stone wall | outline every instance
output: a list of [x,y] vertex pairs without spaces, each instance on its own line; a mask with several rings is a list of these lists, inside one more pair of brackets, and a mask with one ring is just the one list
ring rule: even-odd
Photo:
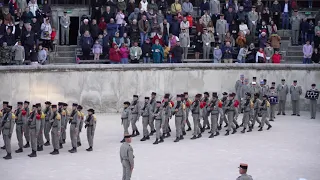
[[[320,75],[320,65],[313,65],[251,64],[140,64],[136,65],[132,64],[127,65],[59,65],[37,66],[4,66],[0,67],[0,80],[1,84],[0,101],[6,100],[15,105],[17,101],[30,100],[32,103],[41,102],[48,100],[54,103],[61,101],[69,103],[76,102],[81,104],[86,108],[93,107],[99,112],[117,112],[121,109],[123,101],[132,100],[132,95],[137,94],[141,96],[140,100],[144,100],[144,96],[149,96],[152,91],[157,91],[159,100],[165,92],[169,92],[173,94],[180,93],[188,91],[190,95],[207,91],[211,93],[214,91],[219,92],[220,98],[223,91],[234,92],[234,85],[240,74],[244,74],[251,81],[252,77],[256,76],[258,80],[267,78],[269,86],[273,80],[278,84],[282,78],[286,79],[289,86],[293,80],[297,80],[298,84],[302,86],[303,92],[300,103],[302,110],[308,110],[308,101],[304,99],[305,90],[310,88],[311,83],[316,83],[319,89]],[[290,101],[290,95],[288,95],[288,106],[291,106]]]

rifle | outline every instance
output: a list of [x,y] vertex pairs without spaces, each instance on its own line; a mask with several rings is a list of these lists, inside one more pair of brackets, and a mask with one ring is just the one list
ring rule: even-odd
[[214,108],[216,104],[216,103],[217,102],[212,100],[210,103],[210,109],[208,111],[208,116],[210,113]]
[[193,113],[196,109],[195,108],[199,105],[199,101],[198,100],[193,102],[193,106],[191,112]]
[[17,122],[18,116],[20,113],[20,108],[18,108],[15,113],[16,119]]
[[250,99],[247,99],[245,105],[246,106],[248,106],[250,102]]
[[72,114],[70,115],[69,124],[73,121],[72,120],[71,118],[73,118],[74,114],[75,116],[76,110],[73,110]]
[[[88,115],[87,119],[86,120],[85,128],[87,128],[89,125],[89,123],[91,119],[92,115]],[[123,124],[123,120],[122,118],[122,122]]]
[[227,99],[227,97],[223,97],[221,101],[224,103]]
[[155,113],[154,112],[154,116],[157,116],[160,110],[160,108],[158,106],[157,109]]
[[[227,106],[228,107],[230,107],[231,106],[233,101],[231,100],[230,100]],[[225,113],[227,113],[229,109],[226,109]]]
[[6,115],[5,115],[1,125],[2,128],[7,121],[9,114],[9,112],[7,112]]
[[144,111],[148,103],[146,101],[145,104],[142,110]]
[[56,117],[57,113],[58,112],[54,112],[54,114],[52,120],[54,121],[51,122],[51,126],[52,126]]
[[137,104],[137,100],[133,101],[132,105],[131,110],[133,110],[135,105]]
[[[178,101],[176,106],[175,109],[176,110],[178,110],[179,109],[181,105],[181,101]],[[174,115],[175,115],[176,111],[175,111],[171,114]]]
[[263,107],[259,109],[261,110],[259,111],[261,111],[265,108],[263,108],[265,104],[266,102],[266,100],[263,100],[260,106],[261,107]]
[[[33,121],[34,116],[35,112],[36,111],[32,111],[31,114],[30,119],[29,117],[28,125],[30,126],[32,121]],[[31,122],[30,120],[31,118]]]

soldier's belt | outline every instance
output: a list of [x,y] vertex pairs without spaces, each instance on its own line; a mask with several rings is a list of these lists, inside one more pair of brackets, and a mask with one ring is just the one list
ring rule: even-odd
[[71,122],[71,124],[78,124],[75,122]]
[[9,127],[10,128],[5,127],[3,128],[6,129],[12,129]]
[[157,119],[157,118],[154,120],[163,120],[161,119]]
[[139,114],[137,113],[130,113],[133,114]]
[[149,117],[149,115],[143,115],[143,117]]
[[198,113],[191,113],[194,114],[200,114]]
[[184,117],[181,115],[175,115],[175,117]]
[[212,116],[213,115],[219,114],[219,112],[211,112]]
[[52,126],[53,128],[58,127],[57,124],[56,126]]

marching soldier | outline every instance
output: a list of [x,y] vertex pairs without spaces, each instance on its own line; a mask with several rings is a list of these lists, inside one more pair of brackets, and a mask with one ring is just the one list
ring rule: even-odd
[[268,87],[266,85],[264,80],[261,80],[260,83],[260,93],[259,91],[260,99],[264,98],[263,97],[263,95],[267,95],[268,93]]
[[253,178],[251,177],[252,176],[247,174],[248,165],[243,163],[241,163],[239,167],[239,172],[241,175],[235,180],[253,180]]
[[267,111],[268,113],[268,109],[270,106],[270,104],[267,99],[268,97],[269,96],[265,95],[264,94],[263,99],[260,105],[260,111],[262,116],[260,129],[257,131],[262,131],[265,123],[266,125],[267,123],[268,127],[267,130],[268,130],[272,127],[269,122],[267,118],[268,114]]
[[[236,81],[235,88],[235,90],[237,95],[236,99],[240,102],[241,105],[241,99],[245,96],[242,96],[241,90],[242,92],[242,88],[245,84],[244,83],[244,76],[242,73],[240,76],[240,79]],[[238,110],[241,110],[241,106],[240,109]]]
[[207,111],[207,108],[206,108],[209,103],[209,94],[210,93],[206,92],[204,93],[204,97],[202,101],[205,105],[202,109],[203,113],[202,111],[203,119],[203,126],[201,131],[204,132],[206,128],[207,129],[210,129],[209,116],[208,118],[209,114]]
[[251,121],[252,121],[251,124],[251,128],[248,128],[250,129],[246,132],[251,132],[254,127],[256,121],[259,125],[260,128],[261,124],[261,121],[260,121],[258,116],[260,108],[261,101],[260,101],[259,97],[259,93],[255,93],[254,95],[253,104],[253,113]]
[[[1,109],[0,118],[2,119],[5,113],[6,113],[6,109],[9,104],[9,102],[5,101],[3,101],[3,109]],[[2,132],[2,128],[0,124],[0,136]],[[5,149],[5,144],[2,148],[1,146],[1,149]]]
[[155,132],[154,121],[153,113],[156,108],[156,94],[157,93],[153,92],[151,94],[151,99],[149,105],[150,103],[150,112],[152,112],[148,115],[150,115],[149,118],[150,134],[151,137],[156,131]]
[[61,130],[59,142],[59,149],[62,149],[63,147],[64,142],[63,135],[65,135],[66,131],[65,126],[66,128],[67,120],[67,116],[66,112],[63,108],[64,103],[63,102],[59,102],[58,105],[58,112],[61,116]]
[[61,133],[61,116],[59,112],[57,112],[57,105],[53,105],[51,106],[52,110],[52,119],[50,119],[51,127],[51,135],[53,148],[54,150],[49,154],[54,155],[60,154],[59,153],[59,141]]
[[18,107],[16,111],[15,110],[16,124],[16,134],[18,142],[19,149],[14,152],[19,153],[23,152],[23,117],[26,116],[21,113],[23,113],[22,111],[26,112],[23,109],[23,102],[19,102],[17,103]]
[[[268,121],[274,121],[275,117],[275,113],[276,109],[275,110],[277,102],[277,100],[272,100],[275,101],[276,101],[276,102],[272,102],[272,104],[270,100],[270,120]],[[271,86],[273,87],[270,87],[269,96],[269,98],[278,98],[277,92],[275,91],[275,87]]]
[[245,133],[246,129],[249,127],[249,129],[251,129],[249,123],[250,118],[250,114],[252,110],[253,106],[253,102],[251,100],[251,95],[248,91],[245,95],[246,95],[246,99],[242,101],[242,106],[244,111],[243,118],[243,131],[242,129],[241,133]]
[[28,123],[28,119],[30,112],[29,106],[30,102],[28,101],[24,101],[24,111],[26,111],[26,114],[23,119],[23,129],[24,135],[26,142],[26,144],[22,147],[25,148],[29,148],[30,146],[30,136]]
[[193,137],[190,139],[195,139],[200,138],[202,137],[199,125],[200,123],[201,112],[200,107],[200,102],[201,94],[197,94],[195,97],[195,99],[193,103],[191,104],[190,108],[192,115],[193,119],[194,129]]
[[7,150],[7,155],[4,157],[3,158],[7,160],[10,159],[12,159],[11,152],[11,139],[14,128],[15,118],[16,118],[14,114],[12,112],[12,106],[8,105],[7,106],[4,112],[2,119],[1,126],[4,141],[6,152]]
[[215,137],[213,136],[218,136],[220,134],[218,130],[218,122],[219,114],[222,114],[222,103],[218,98],[218,96],[216,92],[213,92],[212,95],[212,99],[207,107],[207,111],[211,114],[211,130],[212,131],[208,132],[212,134],[208,137],[211,138]]
[[95,113],[94,109],[89,109],[88,111],[88,115],[85,122],[85,128],[87,128],[87,138],[89,146],[89,148],[85,150],[87,151],[92,151],[93,146],[93,142],[96,126],[96,118],[94,114]]
[[63,107],[63,112],[64,110],[63,116],[66,116],[64,117],[65,121],[64,119],[65,122],[62,127],[63,130],[61,135],[62,143],[63,144],[65,144],[66,140],[65,142],[66,138],[66,133],[68,121],[70,115],[68,109],[67,111],[68,104],[66,103],[62,103]]
[[68,151],[71,153],[76,153],[77,151],[77,141],[78,133],[80,122],[81,114],[77,109],[78,105],[77,103],[73,103],[72,106],[72,112],[69,118],[70,130],[70,136],[72,145],[72,149]]
[[229,93],[229,97],[226,103],[227,104],[224,108],[225,110],[226,115],[227,113],[228,122],[228,126],[227,133],[224,135],[228,136],[230,131],[231,131],[231,127],[233,130],[232,134],[234,134],[238,131],[236,131],[236,127],[233,121],[234,121],[235,113],[235,109],[236,107],[234,105],[234,98],[233,100],[234,96],[232,92],[230,95]]
[[149,99],[150,99],[149,97],[145,97],[145,101],[143,106],[141,110],[142,121],[143,129],[143,138],[139,141],[145,141],[150,139],[149,134],[148,128],[149,122],[149,118],[151,111],[150,112],[151,107],[150,109]]
[[226,116],[224,106],[225,108],[228,97],[228,93],[227,92],[223,92],[222,94],[223,96],[221,100],[222,104],[222,113],[220,117],[218,130],[221,130],[222,128],[223,121],[224,121],[226,125],[223,127],[228,127],[228,122]]
[[131,110],[130,115],[132,131],[132,137],[134,137],[140,135],[140,134],[136,125],[136,123],[139,119],[140,115],[139,116],[140,112],[139,113],[140,109],[140,108],[138,100],[138,95],[133,95],[133,102],[131,104],[130,108]]
[[[315,119],[316,115],[317,107],[317,100],[319,95],[317,97],[308,97],[306,98],[310,99],[310,107],[311,119]],[[319,90],[317,89],[316,88],[316,84],[312,84],[311,86],[312,88],[308,91],[311,91],[311,93],[317,93],[319,94]]]
[[[130,134],[129,133],[128,129],[130,124],[129,118],[130,110],[129,111],[130,102],[126,101],[125,103],[124,101],[124,108],[121,115],[121,124],[123,125],[124,131],[124,135],[126,134]],[[125,138],[124,138],[120,141],[121,143],[125,142]]]
[[286,115],[285,112],[285,106],[288,92],[289,92],[288,86],[285,83],[285,79],[282,79],[280,84],[277,86],[277,90],[279,103],[278,107],[279,111],[278,109],[278,114],[276,115],[280,115],[282,112],[282,115]]
[[80,133],[82,132],[82,129],[84,121],[84,114],[85,113],[81,112],[83,108],[81,105],[78,105],[77,110],[79,111],[80,115],[80,121],[78,134],[77,141],[77,146],[80,147],[81,145]]
[[169,103],[169,100],[170,94],[165,94],[163,101],[163,105],[162,106],[164,113],[164,122],[163,122],[164,124],[162,128],[163,132],[163,138],[166,138],[171,136],[170,133],[171,132],[169,128],[169,120],[172,116],[172,105],[170,101]]
[[156,144],[164,142],[161,131],[161,128],[165,127],[164,126],[165,117],[165,113],[163,108],[161,108],[161,101],[157,101],[156,108],[153,114],[153,115],[155,118],[156,137],[156,139],[154,143],[152,144]]
[[131,178],[132,173],[134,168],[134,160],[133,149],[131,145],[130,146],[131,141],[131,137],[130,135],[126,135],[124,136],[125,142],[121,145],[120,150],[120,159],[123,169],[123,173],[122,180],[130,180]]
[[182,125],[183,129],[182,127],[183,135],[187,134],[185,132],[185,124],[187,124],[188,128],[186,131],[191,131],[192,129],[191,130],[191,126],[188,116],[189,118],[190,106],[192,103],[193,102],[189,99],[188,92],[184,92],[184,102],[186,106],[186,123],[183,123]]
[[182,123],[185,123],[183,122],[186,118],[185,113],[185,105],[181,100],[181,94],[177,95],[177,100],[176,105],[173,109],[173,111],[172,115],[175,115],[175,119],[176,135],[176,140],[175,138],[174,142],[180,142],[178,141],[185,139],[183,138],[182,129]]
[[37,105],[33,105],[32,108],[32,112],[31,112],[29,117],[28,122],[30,137],[32,153],[27,156],[31,157],[37,157],[37,141],[38,135],[40,131],[41,121],[41,117],[38,113],[37,115]]
[[291,85],[290,90],[292,106],[293,114],[291,115],[295,115],[300,116],[300,106],[299,104],[300,100],[300,96],[302,93],[302,91],[301,86],[297,86],[297,80],[294,80],[293,83],[293,85]]
[[44,111],[45,117],[44,134],[46,141],[47,142],[43,145],[45,146],[49,146],[50,144],[50,135],[51,123],[48,121],[50,121],[52,117],[51,102],[47,101],[45,103],[46,107]]
[[[37,151],[43,151],[43,147],[44,143],[43,134],[45,127],[45,121],[46,115],[42,112],[41,107],[41,103],[38,103],[36,104],[37,108],[37,115],[41,116],[40,117],[40,123],[41,121],[40,130],[38,133],[37,142]],[[48,127],[50,127],[49,132],[51,128],[51,124],[49,121],[49,123]],[[51,110],[51,106],[50,104],[50,108]]]

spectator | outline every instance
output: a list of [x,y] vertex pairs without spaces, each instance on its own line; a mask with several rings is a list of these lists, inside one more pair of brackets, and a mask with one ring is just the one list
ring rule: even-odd
[[37,47],[35,44],[30,51],[30,58],[31,64],[38,64],[38,52]]
[[140,20],[138,24],[140,32],[140,36],[141,46],[146,39],[147,39],[148,33],[150,30],[150,25],[145,15],[143,15],[141,20]]
[[43,48],[42,45],[39,45],[38,58],[37,58],[38,60],[38,64],[39,62],[42,66],[43,65],[47,64],[47,53],[46,48]]
[[244,10],[247,14],[248,13],[252,11],[252,1],[250,0],[244,0],[243,3]]
[[235,40],[236,39],[237,39],[239,31],[239,27],[235,20],[233,20],[230,26],[229,31]]
[[243,23],[245,22],[243,20],[239,26],[239,30],[243,32],[244,34],[245,36],[248,30],[249,30],[247,24]]
[[222,14],[221,13],[220,18],[216,23],[216,32],[219,38],[219,43],[223,42],[223,41],[225,38],[226,33],[228,30],[228,25],[226,20],[224,20],[224,15]]
[[39,9],[38,5],[36,1],[37,0],[30,0],[28,4],[28,6],[30,10],[30,11],[33,15],[34,17],[38,15],[36,13]]
[[[285,0],[284,5],[282,7],[282,28],[285,29],[289,29],[289,17],[291,10],[291,6],[289,2],[289,0]],[[291,23],[292,27],[293,27],[292,21]]]
[[159,31],[160,33],[161,28],[160,30],[160,25],[156,19],[155,19],[152,24],[151,27],[151,38],[153,38]]
[[18,0],[17,3],[19,9],[24,10],[25,10],[25,9],[27,6],[27,1],[25,0]]
[[261,17],[261,21],[264,21],[266,24],[267,26],[268,24],[269,26],[271,17],[268,7],[264,7],[266,8],[262,11]]
[[246,38],[243,32],[241,31],[240,30],[239,35],[236,40],[236,43],[239,48],[241,48],[245,47],[247,43]]
[[234,0],[232,5],[235,13],[237,13],[239,11],[240,3],[239,4],[238,0]]
[[162,63],[163,61],[164,54],[162,46],[159,44],[159,40],[156,40],[154,45],[152,45],[152,50],[151,48],[153,58],[153,62],[156,63]]
[[245,60],[248,50],[248,48],[246,44],[245,46],[244,46],[241,48],[240,49],[237,57],[238,63],[246,63]]
[[179,40],[179,38],[171,33],[169,35],[169,42],[168,46],[171,48],[173,48],[175,45],[176,47],[176,45]]
[[6,33],[4,36],[4,42],[8,43],[7,44],[7,46],[12,46],[16,43],[15,38],[16,37],[12,34],[11,29],[12,28],[7,28]]
[[124,33],[122,38],[120,39],[121,43],[122,44],[126,44],[128,48],[129,46],[130,48],[130,39],[127,34],[128,33]]
[[44,16],[49,17],[51,17],[51,11],[52,13],[51,8],[50,3],[49,5],[47,0],[42,1],[44,2],[42,9],[42,14],[44,14]]
[[262,34],[260,33],[265,32],[267,37],[268,35],[268,28],[265,21],[262,21],[261,26],[259,28],[259,34]]
[[216,63],[221,63],[221,59],[223,54],[222,53],[221,49],[220,49],[219,45],[216,45],[216,46],[213,51],[213,58],[214,56],[213,62]]
[[320,30],[318,31],[316,31],[316,36],[314,38],[314,47],[320,49]]
[[[105,4],[107,9],[108,5],[110,9],[110,12],[114,14],[117,8],[116,2],[115,4],[113,1],[113,0],[106,0]],[[106,22],[110,22],[108,21],[106,20]],[[113,15],[112,17],[114,17]]]
[[54,48],[54,46],[53,48],[54,44],[54,43],[56,35],[56,29],[54,28],[52,28],[52,30],[50,42],[50,48],[53,52]]
[[277,26],[272,19],[270,22],[270,25],[268,25],[268,31],[270,35],[272,34],[276,34],[277,32]]
[[261,0],[257,0],[256,8],[257,14],[258,12],[259,19],[261,19],[262,11],[263,13],[264,6]]
[[224,13],[225,18],[229,26],[231,24],[234,19],[236,19],[236,13],[234,11],[232,6],[229,6],[228,9],[228,11]]
[[166,14],[165,15],[165,19],[167,19],[167,21],[170,25],[172,22],[172,20],[173,18],[170,11],[168,10]]
[[213,22],[210,22],[207,29],[208,33],[209,34],[211,38],[211,42],[209,43],[211,43],[211,47],[214,47],[215,39],[214,33],[215,33],[214,27],[212,23]]
[[61,39],[61,45],[65,45],[66,42],[66,45],[69,45],[69,30],[70,22],[70,18],[67,14],[67,11],[64,11],[64,15],[60,18],[60,23],[61,27],[60,25]]
[[90,34],[89,31],[85,31],[84,35],[81,37],[80,41],[80,45],[82,49],[83,55],[83,59],[85,60],[89,60],[90,58],[91,46],[92,48],[93,43],[93,39]]
[[3,36],[5,33],[5,27],[6,27],[3,23],[3,19],[0,19],[0,36]]
[[[129,0],[128,5],[126,11],[129,16],[132,12],[134,12],[134,11],[137,6],[136,5],[135,0]],[[137,8],[138,10],[139,12],[139,9]]]
[[314,30],[315,28],[313,21],[311,20],[309,20],[308,32],[307,33],[307,38],[311,43],[311,45],[314,40],[315,32]]
[[219,18],[220,20],[220,14],[214,14],[211,16],[211,20],[214,25],[216,25],[218,20]]
[[256,52],[254,43],[252,43],[249,45],[249,49],[246,56],[246,61],[244,62],[249,63],[255,63],[256,55],[257,52]]
[[281,6],[278,1],[279,0],[274,0],[273,4],[272,5],[271,9],[273,20],[278,28],[279,26],[280,28],[280,15],[282,11],[281,10]]
[[160,33],[162,32],[158,33],[154,36],[152,40],[152,44],[155,44],[155,41],[158,40],[160,45],[163,46],[164,46],[164,42],[162,37],[162,33]]
[[32,18],[32,22],[31,24],[33,32],[34,32],[36,44],[38,45],[39,43],[39,38],[40,40],[42,30],[41,29],[41,25],[37,20],[37,18]]
[[138,42],[134,42],[134,47],[133,45],[130,49],[130,55],[131,63],[139,63],[140,58],[142,54],[142,49],[138,46]]
[[7,23],[6,28],[7,29],[11,29],[11,33],[14,34],[15,34],[15,26],[13,22],[14,21],[11,21]]
[[202,19],[200,18],[196,24],[195,27],[196,25],[196,32],[198,33],[199,32],[203,33],[203,30],[204,28]]
[[148,1],[146,0],[141,0],[139,6],[140,10],[146,12],[148,11]]
[[313,55],[312,53],[312,58],[311,58],[313,63],[320,63],[320,55],[318,51],[318,48],[315,48],[314,51]]
[[43,41],[43,46],[47,48],[49,48],[51,39],[51,35],[52,31],[51,24],[49,22],[49,18],[46,18],[44,23],[42,23],[41,28],[41,38]]
[[187,14],[192,14],[193,12],[193,6],[191,2],[188,1],[190,0],[186,0],[182,5],[182,13],[185,17]]
[[205,11],[204,15],[201,17],[203,26],[206,27],[208,27],[208,25],[210,22],[211,21],[211,17],[209,16],[208,11]]
[[165,13],[166,12],[168,8],[168,4],[166,0],[159,0],[157,1],[158,5],[158,9]]
[[139,28],[137,22],[137,21],[135,18],[132,22],[132,24],[130,24],[130,28],[129,32],[131,40],[131,41],[136,42],[140,41],[139,40],[140,33]]
[[15,31],[16,29],[15,38],[16,39],[21,39],[22,31],[24,31],[25,30],[23,26],[23,21],[20,21],[18,25],[16,25]]
[[203,59],[209,59],[210,52],[211,50],[211,46],[212,36],[208,33],[207,29],[204,29],[204,33],[202,34],[203,50]]
[[100,58],[101,53],[102,55],[102,47],[98,40],[96,40],[95,43],[92,48],[92,52],[94,55],[94,60],[99,60]]
[[104,31],[105,29],[106,31],[107,24],[102,16],[100,19],[100,21],[98,26],[100,30],[100,33]]
[[261,46],[256,54],[256,58],[255,59],[256,63],[265,63],[266,61],[266,56],[262,47]]
[[264,48],[266,43],[267,43],[268,37],[267,39],[266,32],[263,31],[260,36],[259,41],[259,46],[260,48]]
[[271,59],[274,53],[274,51],[273,47],[270,46],[270,42],[267,42],[266,47],[264,49],[265,54],[266,58],[266,62],[268,63],[272,63],[272,59]]
[[109,56],[110,64],[119,64],[121,59],[120,50],[117,45],[118,44],[113,43],[112,46],[113,44],[112,48],[110,48],[109,52]]
[[34,47],[35,43],[35,35],[33,31],[32,32],[32,28],[30,24],[26,25],[26,31],[25,31],[22,33],[21,42],[25,49],[26,56],[25,54],[26,59],[29,59],[29,56],[32,48]]
[[93,38],[93,42],[94,41],[97,39],[100,32],[99,25],[98,27],[96,19],[92,19],[92,22],[90,27],[90,31],[91,37]]
[[182,46],[183,52],[183,59],[188,59],[188,50],[190,46],[190,37],[188,33],[187,34],[187,29],[189,28],[186,28],[182,29],[182,30],[179,36],[180,44],[181,48]]
[[189,23],[189,31],[188,29],[189,34],[192,33],[193,22],[193,18],[191,14],[187,14],[186,18]]
[[281,39],[279,35],[275,34],[272,34],[269,39],[271,43],[271,48],[272,46],[275,50],[279,50],[280,48],[280,43]]
[[257,12],[256,13],[256,9],[255,6],[252,6],[252,11],[248,13],[248,24],[250,32],[254,35],[255,35],[256,31],[257,22],[259,18],[259,16]]
[[11,49],[7,44],[6,42],[3,42],[2,47],[0,47],[0,63],[3,65],[7,65],[11,63]]
[[173,47],[170,51],[170,55],[169,55],[172,60],[172,62],[177,63],[182,63],[182,60],[183,50],[180,46],[180,42],[178,40],[176,46]]
[[18,41],[12,48],[11,50],[14,55],[15,64],[18,65],[22,65],[25,59],[25,52],[24,48],[21,44],[21,41]]
[[156,0],[151,0],[149,4],[148,5],[148,10],[152,10],[151,9],[155,12],[158,12],[158,6],[155,1]]
[[275,51],[275,53],[272,57],[272,62],[275,63],[279,64],[280,63],[282,58],[280,54],[279,55],[279,51]]
[[91,0],[91,4],[92,2],[91,7],[92,7],[91,14],[91,19],[97,19],[99,20],[101,16],[101,10],[102,4],[100,0]]
[[115,14],[111,12],[110,6],[106,6],[106,11],[103,12],[102,16],[107,24],[108,23],[109,23],[111,19],[115,17]]
[[195,42],[194,48],[195,54],[195,59],[200,59],[200,53],[202,49],[203,45],[202,47],[202,34],[201,32],[197,32],[197,33],[194,37],[194,41],[192,42]]
[[220,7],[220,0],[210,0],[210,4],[209,2],[210,6],[210,14],[214,15],[215,14],[219,14],[221,12]]
[[250,44],[255,43],[255,38],[254,34],[251,33],[250,30],[248,30],[245,37],[246,37],[247,45],[250,46]]
[[235,40],[234,39],[229,32],[226,33],[225,42],[230,42],[232,47],[236,46],[235,45]]
[[89,23],[88,25],[89,21],[88,19],[84,19],[83,22],[83,23],[80,27],[80,34],[81,36],[86,32],[84,31],[89,31],[90,33],[90,27]]
[[311,59],[313,51],[313,49],[311,45],[310,46],[310,42],[311,41],[307,40],[305,45],[303,45],[303,51],[304,57],[303,64],[309,64],[311,63]]
[[140,12],[139,8],[135,8],[134,10],[135,11],[131,13],[128,18],[129,23],[131,24],[135,18],[137,20],[139,16],[139,12]]
[[187,21],[187,17],[185,17],[184,16],[183,21],[181,21],[180,25],[180,29],[185,29],[188,34],[189,34],[189,21]]
[[116,23],[119,25],[123,24],[125,16],[121,10],[117,13],[116,18]]
[[150,9],[150,11],[149,9],[147,13],[146,11],[147,20],[148,20],[150,25],[152,25],[154,21],[156,18],[156,14],[153,9]]
[[129,53],[129,49],[127,45],[128,44],[122,44],[121,48],[120,49],[121,60],[121,64],[128,64],[128,59],[129,55],[130,51]]
[[113,17],[112,19],[111,17],[110,22],[111,23],[107,24],[107,31],[110,36],[110,38],[113,38],[118,30],[118,25],[115,23]]
[[239,10],[236,15],[237,19],[235,20],[237,20],[237,24],[241,24],[239,23],[244,22],[245,25],[247,21],[247,15],[245,11],[244,10],[243,6],[241,6],[240,5]]
[[102,41],[103,43],[102,42],[103,46],[103,53],[105,58],[107,58],[110,46],[110,37],[106,29],[105,31],[104,29]]
[[172,34],[176,36],[178,36],[180,32],[180,22],[178,21],[178,17],[176,16],[174,16],[173,20],[170,25],[171,29],[170,29]]
[[31,23],[31,19],[35,16],[31,13],[33,12],[30,12],[30,8],[28,7],[26,7],[25,10],[22,15],[22,19],[24,23]]
[[223,50],[223,55],[224,63],[233,63],[233,48],[232,50],[231,44],[230,42],[226,42],[224,47]]
[[159,24],[163,23],[164,19],[165,19],[164,15],[161,10],[158,10],[157,15],[156,13],[156,18]]
[[314,31],[315,33],[319,31],[320,31],[320,22],[319,20],[316,27],[315,25]]
[[150,43],[150,39],[148,38],[142,46],[142,55],[144,63],[148,63],[150,62],[150,58],[152,54],[152,44]]
[[233,6],[232,1],[228,0],[225,0],[225,2],[222,8],[222,12],[221,13],[223,14],[227,12],[229,7],[232,7]]
[[180,3],[179,4],[179,0],[175,0],[175,1],[171,6],[171,11],[172,15],[176,15],[180,12],[182,11],[182,7]]
[[301,36],[302,42],[304,45],[306,41],[308,36],[309,24],[307,21],[307,18],[303,18],[303,20],[301,24]]
[[118,0],[117,5],[119,11],[123,12],[127,9],[127,5],[125,1],[123,0]]
[[120,39],[123,39],[119,36],[119,32],[116,32],[115,35],[115,37],[113,37],[112,42],[116,44],[117,44],[118,47],[121,47],[123,43],[124,42]]

